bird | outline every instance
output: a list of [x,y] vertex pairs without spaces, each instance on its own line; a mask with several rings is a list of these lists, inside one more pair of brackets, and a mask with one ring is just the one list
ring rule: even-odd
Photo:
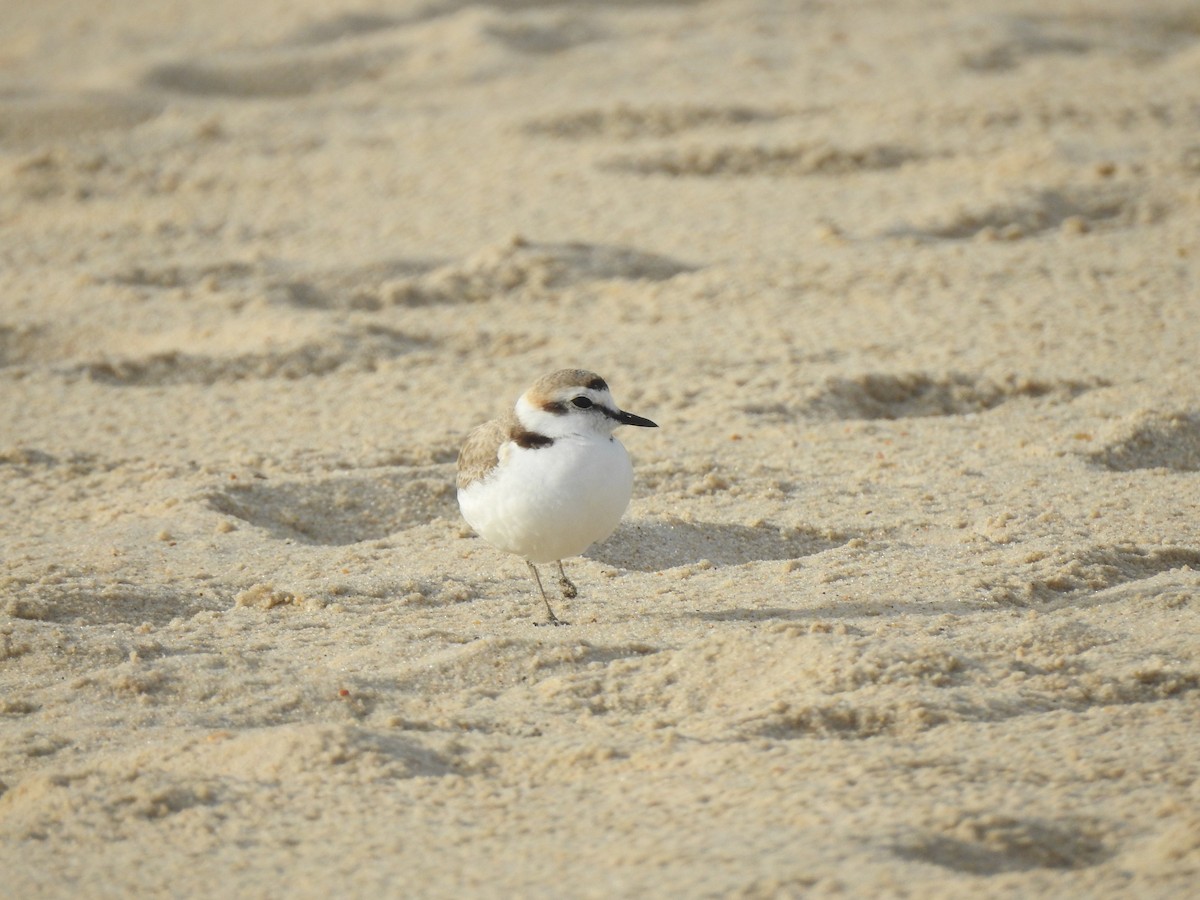
[[549,625],[562,625],[547,597],[536,565],[556,563],[561,593],[570,600],[578,591],[563,570],[562,560],[582,553],[614,532],[632,497],[633,468],[626,449],[613,435],[615,428],[625,425],[648,428],[658,427],[654,421],[619,409],[605,380],[591,370],[562,369],[538,378],[519,398],[511,411],[472,430],[463,444],[457,460],[457,498],[464,519],[478,535],[495,548],[524,558],[546,607]]

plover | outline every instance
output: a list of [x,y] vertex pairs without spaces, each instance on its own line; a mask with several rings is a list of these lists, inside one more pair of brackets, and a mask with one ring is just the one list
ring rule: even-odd
[[618,409],[606,382],[595,373],[580,369],[564,369],[539,378],[517,401],[514,410],[473,430],[458,454],[457,493],[463,517],[479,535],[496,548],[525,558],[547,609],[550,624],[561,624],[547,598],[535,564],[556,562],[563,597],[576,597],[576,588],[563,572],[562,559],[579,555],[612,533],[631,500],[633,469],[626,449],[612,434],[619,425],[658,427],[653,421]]

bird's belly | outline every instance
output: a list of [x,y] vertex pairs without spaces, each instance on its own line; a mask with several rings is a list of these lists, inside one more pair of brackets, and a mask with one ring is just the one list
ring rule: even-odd
[[514,449],[496,473],[459,491],[459,503],[465,519],[485,540],[502,550],[518,554],[535,563],[545,563],[581,554],[593,543],[603,539],[613,532],[630,501],[632,486],[632,466],[624,447],[616,440],[583,441],[562,438],[550,447],[535,449]]

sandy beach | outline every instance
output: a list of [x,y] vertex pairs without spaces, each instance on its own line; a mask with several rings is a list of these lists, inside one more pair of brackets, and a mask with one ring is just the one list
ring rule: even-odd
[[[0,44],[0,897],[1193,897],[1200,879],[1200,14],[1194,0],[868,0],[236,2],[6,2]],[[618,432],[635,462],[634,500],[616,534],[567,564],[580,596],[553,601],[570,627],[550,628],[523,561],[490,548],[461,520],[454,491],[455,456],[471,427],[506,410],[539,375],[570,366],[603,374],[620,404],[661,426]]]

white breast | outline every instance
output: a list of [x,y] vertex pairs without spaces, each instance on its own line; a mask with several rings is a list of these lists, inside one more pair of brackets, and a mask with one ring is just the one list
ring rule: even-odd
[[632,467],[626,450],[614,437],[590,435],[559,438],[549,447],[526,449],[510,443],[501,450],[499,467],[490,475],[471,484],[457,494],[464,518],[485,540],[500,549],[517,554],[534,563],[546,563],[578,555],[613,532],[628,505],[632,490]]

